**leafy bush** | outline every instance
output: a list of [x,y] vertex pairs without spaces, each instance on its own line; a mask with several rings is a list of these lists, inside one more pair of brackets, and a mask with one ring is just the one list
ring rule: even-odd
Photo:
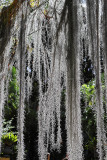
[[2,138],[2,142],[7,145],[10,146],[16,142],[17,142],[17,135],[14,135],[13,132],[9,132],[9,133],[3,135]]
[[90,83],[84,84],[82,85],[81,90],[81,95],[83,99],[87,102],[87,105],[92,106],[92,105],[95,101],[95,81],[93,80],[89,82]]

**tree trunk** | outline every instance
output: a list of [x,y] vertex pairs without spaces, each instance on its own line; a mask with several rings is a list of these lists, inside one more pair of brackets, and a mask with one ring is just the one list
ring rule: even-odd
[[67,152],[70,152],[69,158],[73,160],[79,159],[80,160],[82,159],[82,142],[81,123],[81,119],[80,100],[80,64],[79,39],[79,34],[78,15],[78,7],[79,1],[74,2],[73,0],[71,1],[68,0],[68,47],[67,66],[67,89],[68,99],[67,106],[68,104],[69,113],[70,113],[68,118],[70,129],[70,135],[68,136],[70,139],[70,143],[68,147],[68,151],[69,149],[71,150]]

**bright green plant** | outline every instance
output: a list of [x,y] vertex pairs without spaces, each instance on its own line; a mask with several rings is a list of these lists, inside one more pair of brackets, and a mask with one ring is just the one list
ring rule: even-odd
[[13,132],[9,132],[9,133],[3,135],[2,138],[2,142],[7,145],[10,146],[16,142],[17,142],[17,135],[14,135]]
[[93,80],[89,82],[90,83],[84,84],[82,85],[81,90],[81,95],[87,102],[89,106],[92,106],[93,102],[94,104],[95,98],[95,81]]

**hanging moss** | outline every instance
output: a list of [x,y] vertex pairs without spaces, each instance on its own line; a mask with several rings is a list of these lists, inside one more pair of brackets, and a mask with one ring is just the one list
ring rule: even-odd
[[19,0],[14,0],[12,4],[9,6],[3,8],[0,14],[0,58],[1,70],[2,68],[3,58],[3,54],[2,54],[5,48],[5,47],[7,44],[10,38],[10,32],[11,28],[14,23],[15,18],[19,8],[20,8],[20,6],[24,0],[21,0],[19,3]]

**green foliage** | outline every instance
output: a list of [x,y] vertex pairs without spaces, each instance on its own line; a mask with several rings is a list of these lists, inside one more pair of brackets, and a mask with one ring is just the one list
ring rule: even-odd
[[[97,160],[98,158],[98,156],[96,152],[97,137],[96,136],[96,114],[93,112],[95,112],[94,108],[96,101],[96,96],[95,83],[95,79],[93,79],[87,83],[82,85],[81,88],[81,101],[82,117],[82,125],[83,129],[84,145],[84,150],[85,158],[88,160]],[[105,83],[104,74],[101,74],[102,90],[104,94],[105,88]],[[106,101],[105,103],[104,95],[103,97],[103,105],[105,105]],[[106,120],[106,118],[104,115],[104,119]]]
[[17,80],[17,72],[15,67],[12,67],[11,75],[9,83],[8,92],[8,96],[7,100],[5,104],[4,110],[4,114],[3,131],[2,138],[1,138],[3,146],[2,151],[3,154],[5,154],[5,146],[9,146],[13,148],[12,150],[12,154],[16,157],[13,159],[16,159],[17,147],[17,142],[16,144],[17,140],[17,111],[19,104],[19,88]]
[[4,120],[3,123],[3,135],[7,134],[9,131],[10,133],[13,128],[14,130],[14,126],[12,126],[12,119],[8,121]]
[[[96,95],[95,86],[95,79],[92,79],[92,80],[87,83],[88,84],[83,84],[81,87],[81,97],[86,101],[88,106],[92,106],[95,102]],[[101,75],[102,88],[103,94],[105,90],[105,80],[103,72]],[[103,103],[105,104],[106,103],[103,95]]]
[[14,135],[13,132],[9,132],[9,133],[3,135],[2,138],[2,142],[7,145],[9,146],[15,143],[16,141],[17,143],[17,135]]
[[12,127],[13,125],[16,129],[17,127],[16,128],[17,122],[17,111],[19,103],[19,88],[17,80],[17,74],[16,69],[14,66],[12,69],[12,73],[11,78],[9,83],[8,94],[8,102],[7,100],[4,110],[4,114],[5,112],[4,117],[6,121],[9,121],[11,119],[12,119],[12,123],[11,121]]
[[85,158],[88,160],[96,160],[96,154],[97,156],[96,149],[96,145],[97,141],[96,134],[96,120],[94,112],[93,107],[95,103],[95,80],[92,80],[87,83],[88,84],[83,84],[81,87],[81,101],[82,117],[82,125],[83,129],[84,145],[84,150]]
[[97,143],[96,138],[96,137],[91,138],[90,136],[90,141],[88,141],[88,142],[85,146],[85,148],[88,150],[92,150],[96,148],[93,146],[96,146],[96,141]]
[[16,157],[13,159],[16,159],[17,147],[17,142],[16,144],[17,140],[17,111],[19,103],[19,88],[17,80],[17,74],[16,69],[17,68],[13,67],[11,73],[10,81],[9,82],[8,92],[8,96],[7,100],[8,99],[5,104],[4,111],[4,115],[3,128],[3,132],[1,140],[2,142],[3,147],[2,150],[2,154],[6,154],[5,151],[5,147],[8,146],[6,147],[10,146],[12,149],[12,155]]
[[93,106],[92,105],[95,101],[95,81],[93,80],[87,83],[88,84],[83,84],[81,88],[81,95],[83,99],[84,97],[89,106]]

